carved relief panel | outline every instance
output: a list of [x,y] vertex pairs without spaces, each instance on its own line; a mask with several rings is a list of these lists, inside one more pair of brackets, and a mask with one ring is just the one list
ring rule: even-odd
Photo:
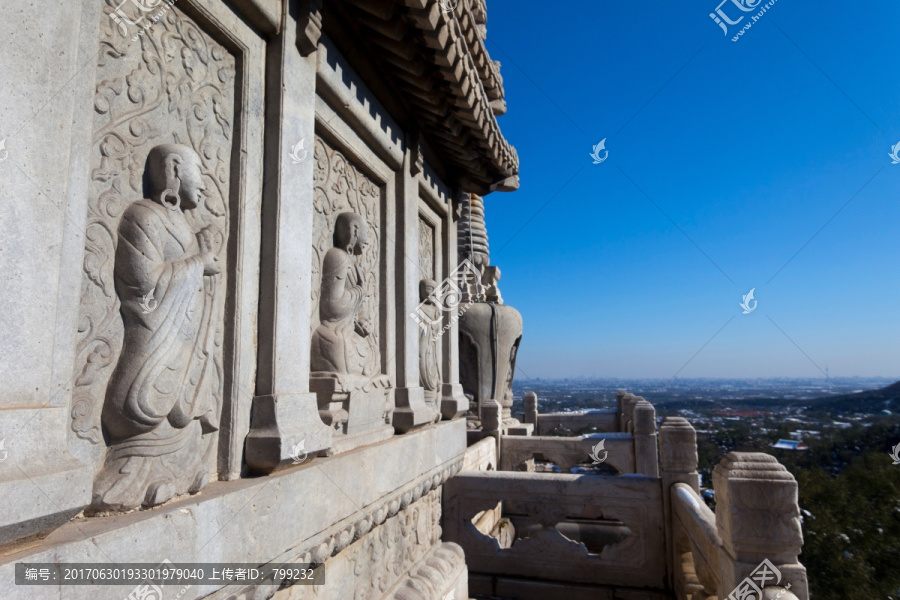
[[173,495],[202,488],[216,469],[215,454],[223,394],[223,324],[227,270],[226,257],[230,220],[228,205],[235,94],[235,58],[174,5],[136,39],[124,35],[108,16],[119,3],[107,0],[100,28],[101,55],[98,60],[85,252],[71,426],[77,437],[90,442],[87,459],[104,465],[95,482],[95,508],[125,508],[163,502]]
[[418,222],[418,229],[419,233],[418,237],[420,278],[425,279],[436,279],[435,275],[436,271],[435,264],[435,234],[433,226],[420,216]]
[[[380,315],[381,257],[382,234],[381,223],[382,189],[350,163],[344,155],[317,136],[315,143],[315,187],[311,289],[312,297],[311,329],[315,348],[313,352],[313,371],[331,371],[370,376],[381,372]],[[344,271],[351,272],[342,291],[348,295],[342,299],[323,298],[323,268],[334,270],[328,277],[344,277]],[[321,317],[323,301],[342,306],[345,313],[329,315],[334,324],[327,332]],[[339,248],[345,233],[353,248]],[[338,344],[330,338],[340,338],[343,350],[332,349]],[[339,351],[342,357],[338,358],[329,355]],[[334,367],[335,363],[342,363],[344,370]],[[342,232],[351,228],[358,233]],[[347,320],[347,326],[343,327],[342,320]],[[324,366],[317,368],[317,362]]]

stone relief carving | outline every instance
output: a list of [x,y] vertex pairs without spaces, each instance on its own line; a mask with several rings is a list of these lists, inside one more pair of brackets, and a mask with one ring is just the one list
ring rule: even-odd
[[[374,183],[352,166],[342,154],[317,137],[315,144],[315,188],[312,269],[312,319],[313,343],[312,370],[371,375],[381,370],[379,338],[379,289],[380,284],[379,251],[381,236],[380,220],[381,190]],[[344,347],[344,351],[353,350],[358,354],[347,365],[334,357],[337,348],[331,348],[332,344],[341,344],[349,339],[353,348]],[[334,281],[336,277],[346,277],[346,281]]]
[[368,225],[360,215],[350,212],[338,213],[334,226],[333,245],[325,254],[321,271],[321,285],[319,299],[319,323],[312,335],[311,370],[324,372],[370,376],[377,372],[379,365],[379,355],[370,317],[364,306],[367,295],[372,295],[371,291],[366,289],[367,279],[356,256],[363,254],[368,243]]
[[140,505],[155,506],[179,494],[198,491],[209,482],[212,433],[218,430],[219,406],[209,387],[219,383],[209,359],[213,341],[213,307],[217,305],[214,280],[221,272],[213,242],[215,231],[210,225],[195,232],[183,212],[197,208],[205,188],[198,154],[186,146],[166,144],[153,147],[146,160],[144,197],[128,206],[120,221],[114,267],[114,282],[124,326],[124,343],[119,359],[108,386],[101,419],[108,447],[104,465],[95,480],[93,508],[129,509]]
[[418,219],[418,242],[419,266],[421,277],[425,279],[435,279],[435,258],[434,239],[435,235],[434,228],[422,218]]
[[395,403],[390,378],[381,372],[380,323],[380,291],[381,189],[349,163],[344,155],[317,138],[315,142],[313,249],[312,256],[312,318],[310,391],[316,392],[320,416],[325,424],[333,427],[338,439],[333,440],[330,452],[339,453],[360,445],[374,443],[394,435],[390,423]]
[[[110,402],[124,402],[134,426],[146,430],[172,410],[151,395],[175,395],[183,409],[170,425],[174,430],[199,408],[189,400],[202,387],[209,403],[207,431],[221,410],[224,376],[222,349],[225,276],[224,263],[229,228],[228,199],[233,116],[235,59],[174,6],[136,41],[124,37],[108,18],[117,3],[107,0],[100,27],[101,56],[98,61],[90,195],[85,226],[86,240],[71,425],[76,436],[91,443],[75,449],[85,461],[101,462],[105,449],[101,412],[109,395],[132,394]],[[181,197],[180,208],[167,209],[144,190],[145,161],[151,148],[164,143],[182,144],[178,179],[185,187],[204,188],[193,209],[186,190],[173,190],[162,202]],[[199,275],[196,293],[175,291],[191,269],[175,271],[168,262],[196,255],[202,242],[208,258],[218,258],[222,275]],[[176,327],[180,337],[154,354],[133,340],[129,322],[155,323],[156,330],[172,332],[161,321],[182,319]],[[157,253],[152,274],[148,263],[127,269],[121,239],[137,242],[145,233],[158,236],[139,240]],[[179,455],[180,442],[170,450],[160,450],[156,461],[166,456],[175,472],[187,471],[194,458]],[[122,442],[131,430],[110,415],[111,443]],[[183,362],[172,372],[154,375],[144,372],[172,362],[177,355]],[[132,504],[140,490],[116,490],[125,494],[112,503]],[[127,390],[124,382],[133,376],[138,384],[165,391]],[[180,348],[182,338],[195,339],[190,354]],[[192,378],[175,393],[179,373]],[[214,447],[216,435],[205,433],[204,443]],[[148,289],[130,287],[144,268],[140,284]],[[207,476],[215,469],[212,460],[204,465]],[[205,231],[200,243],[194,233]],[[169,493],[159,489],[156,500]],[[127,210],[132,222],[123,220]]]
[[433,294],[439,285],[432,279],[422,279],[419,285],[419,296],[420,304],[418,309],[424,317],[419,324],[419,357],[420,385],[425,389],[425,400],[427,404],[439,413],[438,403],[442,381],[440,358],[440,337],[442,330],[442,309],[436,305]]

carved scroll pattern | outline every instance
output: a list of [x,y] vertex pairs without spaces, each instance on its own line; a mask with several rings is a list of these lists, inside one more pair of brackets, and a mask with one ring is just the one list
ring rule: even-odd
[[434,250],[434,229],[430,224],[420,217],[418,221],[418,255],[420,274],[420,278],[435,279]]
[[[209,226],[215,232],[214,245],[224,265],[229,227],[228,198],[234,103],[235,58],[174,6],[136,40],[124,36],[108,17],[119,2],[106,0],[100,28],[101,55],[98,61],[89,195],[77,348],[76,374],[70,425],[77,436],[98,445],[91,458],[98,459],[102,448],[100,415],[109,378],[121,351],[123,326],[113,279],[113,271],[119,219],[129,204],[143,197],[142,175],[147,154],[153,146],[163,143],[179,143],[192,147],[200,157],[206,188],[200,207],[185,214],[194,231]],[[223,391],[223,315],[226,269],[220,277],[208,278],[206,293],[217,298],[213,320],[216,324],[213,362],[219,383],[212,387],[220,408]]]
[[[368,243],[362,255],[357,258],[364,274],[366,294],[363,307],[369,318],[376,348],[380,348],[379,340],[380,324],[380,275],[379,260],[381,244],[381,188],[353,166],[342,153],[332,148],[317,136],[315,143],[313,244],[311,290],[312,298],[311,333],[319,326],[319,304],[322,265],[325,254],[333,245],[332,236],[338,213],[353,212],[363,217],[368,225]],[[377,361],[379,372],[381,363],[379,357]]]

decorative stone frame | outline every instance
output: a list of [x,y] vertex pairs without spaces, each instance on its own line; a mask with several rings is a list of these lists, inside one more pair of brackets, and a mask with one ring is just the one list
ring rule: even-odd
[[[58,256],[50,275],[55,306],[51,314],[36,306],[30,312],[42,318],[51,332],[43,354],[48,362],[33,365],[37,371],[46,370],[46,388],[32,390],[30,397],[6,404],[10,434],[16,429],[15,451],[0,471],[0,492],[18,506],[0,526],[0,544],[54,529],[90,503],[98,444],[78,437],[72,429],[73,391],[86,366],[85,356],[75,356],[79,338],[73,325],[79,319],[86,240],[85,228],[90,188],[91,155],[98,63],[109,48],[102,45],[99,27],[111,27],[105,15],[116,5],[85,0],[70,15],[59,13],[59,23],[40,18],[45,27],[57,26],[63,34],[55,43],[66,58],[65,69],[72,71],[47,85],[67,93],[61,112],[56,109],[30,125],[37,137],[51,135],[58,152],[23,157],[35,165],[54,160],[59,174],[50,185],[58,211],[50,210],[61,226],[45,228],[46,238],[55,240]],[[172,9],[192,18],[202,30],[236,57],[235,96],[228,205],[231,213],[229,240],[226,250],[228,270],[223,329],[224,391],[217,464],[212,466],[223,479],[239,476],[244,433],[249,427],[249,394],[255,383],[254,347],[259,275],[259,200],[262,187],[262,155],[252,151],[262,147],[262,97],[266,42],[245,23],[244,16],[224,4],[202,0],[180,0]],[[140,43],[123,37],[123,45]],[[41,94],[37,88],[28,93]]]

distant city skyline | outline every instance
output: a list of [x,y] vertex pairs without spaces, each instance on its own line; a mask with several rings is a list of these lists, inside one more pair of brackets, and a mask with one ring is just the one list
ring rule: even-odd
[[[734,43],[709,16],[716,5],[580,3],[566,10],[548,10],[540,4],[493,2],[486,44],[492,57],[501,62],[509,109],[498,121],[521,159],[521,186],[518,192],[490,194],[485,201],[492,262],[502,269],[503,300],[523,312],[525,330],[517,361],[517,379],[595,375],[602,377],[816,377],[877,376],[900,379],[900,326],[896,306],[900,291],[900,204],[897,200],[900,168],[889,155],[900,139],[900,57],[894,49],[900,5],[881,1],[863,10],[835,1],[806,5],[779,1]],[[747,315],[740,304],[752,288],[756,305]]]

